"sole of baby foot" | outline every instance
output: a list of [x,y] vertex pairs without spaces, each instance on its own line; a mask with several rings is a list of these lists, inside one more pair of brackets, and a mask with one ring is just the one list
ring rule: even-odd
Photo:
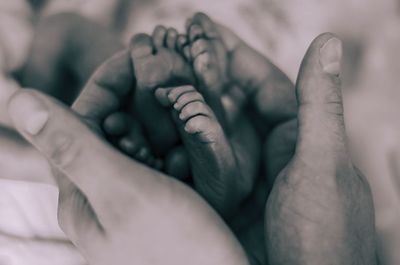
[[168,89],[167,97],[170,102],[172,114],[177,126],[188,154],[194,183],[197,190],[219,213],[225,217],[230,216],[235,210],[242,198],[237,192],[240,179],[240,171],[234,154],[231,146],[223,130],[211,108],[206,103],[202,95],[191,86],[182,86]]

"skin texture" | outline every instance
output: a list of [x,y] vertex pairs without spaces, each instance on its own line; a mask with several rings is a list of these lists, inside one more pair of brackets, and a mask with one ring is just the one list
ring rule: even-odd
[[167,103],[184,145],[190,160],[195,187],[197,191],[204,196],[215,209],[224,217],[235,209],[239,203],[243,198],[236,190],[243,181],[238,162],[232,147],[216,115],[200,93],[192,86],[181,86],[168,89],[160,88],[156,90],[156,94],[160,95],[159,101]]
[[[229,121],[237,117],[236,130],[230,137],[232,144],[239,147],[236,152],[237,158],[242,165],[248,165],[246,176],[257,176],[256,172],[258,165],[254,165],[254,161],[259,161],[258,154],[250,155],[252,150],[257,150],[258,143],[249,141],[257,138],[249,128],[249,115],[258,121],[259,135],[263,138],[268,155],[263,160],[268,167],[266,168],[267,176],[259,179],[256,185],[254,185],[255,179],[245,178],[240,186],[245,193],[254,188],[250,197],[241,205],[239,210],[228,222],[247,251],[248,255],[254,264],[265,263],[265,248],[262,217],[267,194],[265,180],[273,180],[275,176],[269,172],[279,172],[288,161],[293,153],[296,136],[296,127],[291,125],[296,116],[294,86],[284,74],[264,57],[245,43],[231,31],[220,25],[216,25],[203,14],[194,15],[204,27],[216,26],[229,55],[228,72],[237,85],[232,87],[225,92],[223,99]],[[97,113],[95,120],[90,119],[92,125],[97,128],[107,116],[121,109],[121,102],[117,100],[114,94],[130,94],[126,91],[133,82],[134,77],[118,84],[108,81],[113,80],[123,80],[115,70],[120,69],[132,69],[128,58],[120,67],[106,67],[107,61],[92,77],[74,105],[74,109],[82,109],[86,113]],[[150,37],[145,35],[139,35],[131,46],[136,50],[136,57],[144,51],[147,55],[149,50]],[[126,76],[132,75],[132,70],[122,73]],[[106,69],[110,69],[108,75]],[[249,137],[241,137],[245,134]],[[253,71],[248,71],[249,67]],[[115,76],[119,78],[109,78]]]
[[[268,192],[272,186],[277,175],[290,160],[294,152],[297,134],[296,130],[297,120],[296,100],[294,90],[294,86],[287,76],[260,53],[252,48],[229,29],[212,21],[208,16],[202,13],[197,13],[187,20],[187,25],[197,25],[202,31],[208,33],[199,39],[207,40],[213,53],[219,58],[218,62],[226,61],[227,69],[224,70],[223,64],[219,64],[218,70],[222,76],[226,75],[229,82],[223,85],[225,90],[223,100],[227,120],[231,121],[239,114],[245,113],[245,119],[252,121],[263,144],[262,169],[251,194],[243,204],[238,212],[229,222],[230,226],[234,231],[248,254],[251,264],[267,264],[266,259],[263,216]],[[242,159],[246,159],[246,152],[236,152]],[[236,140],[246,142],[246,138]],[[234,128],[241,128],[237,124]]]
[[[296,118],[296,104],[293,84],[289,81],[285,75],[281,72],[259,53],[252,49],[229,30],[222,26],[213,24],[206,24],[211,20],[206,20],[203,14],[197,14],[193,17],[199,20],[198,24],[216,27],[228,52],[229,56],[227,75],[233,79],[236,86],[227,91],[224,97],[224,104],[229,113],[240,112],[240,106],[249,106],[246,109],[257,122],[259,133],[263,138],[265,151],[263,160],[267,181],[271,187],[276,175],[289,161],[294,151],[294,145],[297,133],[296,129],[297,123]],[[263,233],[263,224],[261,215],[267,192],[262,182],[254,189],[252,195],[243,206],[240,211],[230,223],[236,234],[245,248],[253,264],[265,264],[265,257]],[[109,87],[102,82],[98,83],[94,82],[100,95],[108,94],[112,99],[115,95],[109,93]],[[305,252],[298,243],[294,248],[294,257],[298,258]],[[86,100],[92,100],[93,105],[98,101],[103,101],[96,93]],[[115,100],[105,97],[110,101],[104,102],[106,108],[115,106]],[[98,120],[88,118],[89,123],[93,125],[98,124]],[[103,110],[96,109],[86,111],[102,114]],[[295,237],[284,238],[286,244]],[[319,245],[314,248],[316,253],[320,249]],[[283,252],[275,251],[287,255],[287,251]],[[304,216],[311,213],[305,211]],[[369,209],[367,204],[364,209]],[[340,248],[337,253],[342,253]],[[118,91],[117,86],[113,86]],[[290,220],[295,220],[293,216]],[[84,49],[80,52],[84,53]]]
[[[172,30],[159,33],[158,27],[156,28],[152,38],[145,34],[137,34],[131,42],[131,53],[134,71],[136,78],[136,89],[134,96],[132,107],[133,111],[143,126],[153,150],[158,156],[165,156],[169,150],[179,143],[179,139],[177,130],[171,117],[157,101],[154,95],[155,88],[161,86],[170,86],[193,83],[193,76],[190,66],[178,52],[175,48],[176,39],[178,34]],[[170,35],[175,36],[173,41],[160,41],[159,38],[171,38]]]
[[340,73],[341,42],[330,33],[319,35],[311,44],[301,66],[296,87],[299,110],[298,137],[295,156],[279,174],[268,201],[266,212],[266,226],[267,248],[270,264],[377,264],[375,248],[374,213],[371,193],[367,182],[363,175],[353,166],[347,149],[339,73]]
[[[135,90],[127,93],[124,102],[118,102],[114,112],[109,112],[104,122],[105,131],[108,132],[114,126],[108,126],[111,116],[115,117],[115,111],[124,112],[138,119],[143,125],[143,130],[148,138],[148,144],[141,140],[141,137],[131,133],[129,128],[117,140],[125,152],[153,167],[154,158],[153,153],[158,157],[168,156],[168,162],[177,160],[170,157],[180,157],[177,167],[188,168],[182,161],[184,156],[188,155],[195,188],[220,214],[227,218],[237,211],[241,201],[246,198],[251,191],[258,167],[259,155],[258,139],[254,131],[244,117],[238,116],[235,120],[235,125],[242,126],[227,138],[219,126],[211,126],[206,133],[225,140],[222,146],[216,147],[204,144],[201,138],[192,138],[189,142],[187,137],[183,137],[178,124],[174,120],[169,109],[163,106],[161,96],[161,102],[157,102],[153,87],[171,84],[183,79],[176,75],[184,70],[191,73],[191,68],[178,52],[177,33],[171,34],[175,31],[157,27],[152,37],[142,34],[137,35],[132,39],[131,48],[132,66],[119,64],[113,65],[118,59],[110,61],[103,65],[103,70],[95,74],[96,78],[103,82],[112,77],[115,68],[124,67],[135,73],[136,85]],[[178,143],[183,140],[186,152],[168,154]],[[215,108],[217,103],[214,99],[210,110],[218,109],[223,111],[221,103]],[[203,167],[204,162],[209,164],[209,171],[204,172]],[[90,100],[84,99],[83,103],[80,96],[75,103],[82,104]],[[140,157],[143,148],[147,149],[145,157]],[[186,178],[182,172],[177,172],[178,178]],[[158,52],[154,55],[150,52],[156,48]],[[209,172],[220,172],[212,177]],[[174,165],[165,165],[165,168],[174,168]],[[123,146],[127,141],[131,142],[128,146]],[[127,147],[131,148],[133,152],[128,152]],[[188,92],[182,99],[189,96]],[[198,139],[198,144],[195,143],[194,139]],[[126,122],[133,120],[125,118]],[[238,172],[233,175],[229,172]],[[122,118],[121,114],[117,120]],[[168,38],[172,34],[173,38]],[[245,153],[248,157],[243,157]],[[93,89],[89,87],[84,89]]]
[[[57,178],[60,190],[58,218],[60,225],[90,264],[172,264],[249,264],[241,247],[225,224],[211,208],[192,190],[178,181],[128,158],[116,150],[87,125],[81,117],[60,103],[36,91],[23,90],[16,93],[10,101],[8,111],[18,132],[48,159]],[[86,117],[97,117],[88,115],[94,113],[81,113]]]
[[[255,51],[228,29],[218,26],[231,58],[229,63],[230,75],[234,76],[242,84],[253,84],[250,88],[253,93],[239,91],[239,95],[233,90],[226,91],[225,102],[234,102],[236,107],[247,103],[254,108],[249,110],[262,120],[264,127],[275,128],[278,132],[279,126],[295,115],[295,110],[292,115],[288,107],[294,94],[288,93],[294,87],[287,77],[259,53]],[[261,178],[250,198],[241,205],[240,210],[229,222],[231,228],[233,229],[255,265],[265,260],[264,238],[262,233],[263,227],[262,216],[266,198],[265,182]],[[110,85],[103,81],[109,78],[102,80],[98,78],[102,75],[92,76],[94,81],[88,84],[76,102],[74,106],[84,108],[91,107],[91,112],[102,113],[102,120],[110,113],[117,111],[119,107],[118,103],[109,92]],[[287,135],[294,138],[281,140],[288,146],[285,155],[280,156],[281,160],[270,160],[275,164],[269,163],[273,166],[285,164],[290,157],[292,151],[291,144],[295,142],[295,134],[290,133],[296,127],[282,126],[281,133],[276,133],[274,138],[279,139]],[[247,149],[252,148],[247,139],[255,139],[256,137],[243,138],[238,134],[230,139],[241,145],[240,158],[244,164],[251,164],[254,160],[246,161],[252,157],[247,155]],[[269,108],[255,103],[258,96],[262,96],[268,102],[280,99],[283,104],[275,104],[276,108]],[[251,65],[256,61],[259,65],[252,67],[258,71],[247,72],[242,70],[242,63]],[[243,131],[248,126],[240,126],[239,124],[248,122],[248,116],[241,115],[236,127]],[[253,187],[254,180],[246,179],[247,183],[242,183],[243,187]],[[123,84],[110,86],[117,91],[123,88]],[[268,139],[270,135],[260,131],[264,139]],[[275,115],[270,114],[274,112],[277,118],[270,119]],[[101,123],[101,120],[96,120],[96,124]],[[146,47],[149,42],[144,41]]]
[[[263,138],[265,142],[265,154],[264,158],[266,178],[268,182],[272,184],[277,172],[278,172],[286,165],[294,151],[294,142],[297,134],[296,129],[297,123],[296,118],[296,105],[294,93],[294,87],[284,74],[281,72],[259,53],[252,49],[229,30],[222,26],[208,23],[204,18],[204,14],[196,14],[195,17],[206,26],[210,25],[217,28],[223,42],[229,54],[229,65],[227,73],[235,82],[236,86],[227,92],[224,98],[224,104],[230,113],[240,112],[240,106],[245,106],[249,103],[247,109],[258,122],[259,133]],[[365,249],[368,249],[371,256],[374,255],[374,249],[363,245],[368,245],[371,240],[367,239],[357,241],[353,239],[355,234],[361,238],[366,235],[373,235],[368,231],[371,226],[369,222],[371,213],[371,205],[368,203],[359,207],[353,203],[344,211],[353,217],[354,221],[348,226],[341,226],[338,230],[337,222],[333,223],[328,235],[321,240],[321,237],[315,237],[315,233],[307,234],[307,237],[297,237],[292,234],[286,234],[287,226],[298,229],[302,227],[304,223],[309,225],[308,217],[316,214],[309,209],[321,210],[318,205],[311,203],[300,203],[301,206],[288,203],[287,196],[277,196],[277,194],[293,195],[293,198],[302,198],[300,191],[310,192],[310,185],[299,186],[295,193],[291,190],[288,191],[281,179],[293,179],[292,175],[303,176],[315,176],[320,169],[315,169],[311,167],[309,162],[305,163],[298,162],[292,167],[292,163],[287,166],[289,173],[283,171],[281,175],[285,175],[289,177],[279,177],[278,181],[271,198],[268,209],[273,209],[278,217],[280,208],[273,205],[286,205],[289,210],[284,214],[290,213],[286,219],[290,221],[296,220],[298,215],[293,216],[293,209],[302,211],[301,213],[305,218],[300,219],[299,224],[277,222],[278,219],[272,220],[269,219],[267,225],[272,224],[276,225],[272,230],[277,233],[267,233],[267,236],[273,238],[268,245],[269,247],[270,259],[280,262],[280,258],[287,256],[289,246],[292,250],[290,258],[297,262],[302,262],[308,264],[313,262],[317,264],[325,264],[329,253],[336,253],[337,257],[333,257],[332,261],[341,260],[336,264],[344,264],[350,260],[355,264],[359,263],[364,264],[368,264],[368,258],[364,258]],[[253,264],[266,264],[265,257],[263,234],[262,231],[263,225],[260,207],[266,199],[266,190],[264,185],[257,185],[250,199],[246,202],[238,215],[230,222],[230,226],[234,229],[242,244],[246,248],[248,256]],[[60,199],[60,221],[64,223],[63,227],[67,230],[69,229],[71,237],[86,234],[87,228],[92,226],[82,225],[81,230],[74,230],[78,224],[90,224],[89,220],[97,220],[102,218],[93,218],[94,213],[99,216],[102,215],[92,209],[94,207],[87,207],[90,202],[96,201],[92,196],[88,201],[85,195],[82,197],[80,192],[68,180],[63,185],[62,178],[59,178],[61,186],[65,187],[64,191]],[[117,88],[126,86],[124,84],[116,85],[99,82],[94,79],[87,85],[96,87],[86,99],[92,102],[93,104],[91,109],[83,109],[85,104],[81,105],[86,121],[95,129],[100,119],[105,119],[104,109],[97,109],[93,106],[98,102],[105,103],[106,109],[115,107],[117,103],[112,99],[126,93]],[[342,181],[345,177],[336,177],[341,187],[346,186],[342,183],[349,184],[348,189],[361,197],[365,196],[367,203],[369,197],[363,177],[359,178],[351,166],[348,166],[349,162],[334,162],[328,175],[347,176],[357,176],[348,181]],[[41,149],[41,153],[49,157],[51,161],[57,161],[61,157],[71,157],[71,155],[62,156],[62,152],[50,152],[52,149],[46,145],[51,138],[48,134],[45,141],[36,143],[36,146],[46,147]],[[363,201],[355,196],[350,197],[348,191],[341,189],[340,194],[342,201],[347,202],[347,201],[354,202],[354,197],[358,203]],[[338,235],[346,234],[349,243],[342,246],[348,246],[347,249],[340,248],[338,243],[343,237],[332,237],[331,234]],[[91,257],[97,261],[101,259],[90,251],[90,247],[85,246],[85,243],[80,243],[80,249],[84,253],[94,254]],[[306,153],[297,151],[295,161],[300,156],[301,160],[309,161],[311,156],[313,159],[320,157],[313,154],[312,156],[306,155],[297,155]],[[316,242],[311,254],[304,246],[305,238],[309,238],[310,242]],[[77,128],[63,128],[59,131],[71,132],[71,136],[79,131],[80,136],[75,139],[81,137],[79,124]],[[361,214],[367,222],[361,226],[358,217],[354,214],[356,209],[362,209]],[[142,172],[136,167],[128,166],[124,168],[122,164],[116,163],[116,167],[118,166],[132,172]],[[86,190],[88,194],[98,194],[99,189],[95,191],[87,186],[79,186],[81,190]],[[65,121],[70,115],[60,115],[61,112],[55,111],[56,120]],[[86,207],[78,207],[82,211],[75,215],[71,215],[68,211],[74,209],[73,205],[77,205]],[[92,143],[90,147],[96,146],[98,142],[85,141],[89,138],[83,137],[82,144],[84,150],[87,143]],[[362,245],[362,251],[354,251],[355,255],[349,255],[349,250],[353,250],[355,245]],[[97,157],[98,153],[108,150],[109,146],[106,148],[101,147],[93,152],[93,157]],[[111,160],[116,157],[107,151],[104,157]],[[338,194],[337,189],[325,189],[332,194]],[[99,160],[96,160],[96,166],[86,167],[87,168],[96,168],[96,174],[98,174],[98,164]],[[100,171],[103,175],[99,177],[100,181],[105,173],[116,175],[116,171],[111,173],[107,171],[104,172]],[[342,207],[338,207],[334,204],[333,209],[341,208],[334,213],[343,211]],[[318,231],[319,227],[314,224],[313,231]],[[111,194],[108,189],[100,194]],[[88,243],[82,239],[76,239],[77,245],[79,241]],[[53,104],[45,98],[43,98],[45,103]],[[306,178],[298,177],[298,179],[316,179],[311,177]],[[284,242],[285,250],[278,242]],[[270,246],[278,246],[271,251]],[[85,54],[84,45],[81,53]],[[318,139],[312,132],[313,139]],[[104,141],[98,146],[105,146]],[[56,104],[55,109],[57,110],[60,105]],[[81,165],[75,168],[86,168]],[[342,229],[347,227],[345,234]],[[102,202],[96,205],[100,206],[104,202],[100,200]],[[291,242],[294,243],[290,246],[286,245]],[[79,176],[75,182],[79,183]],[[119,190],[112,193],[119,194]],[[124,201],[131,205],[131,201]],[[107,99],[108,101],[101,102],[103,99]],[[123,161],[119,158],[114,161]],[[365,233],[358,232],[363,229]],[[70,180],[74,179],[73,173]],[[104,94],[110,96],[104,98]],[[63,174],[55,174],[61,177]],[[93,181],[89,181],[92,187]],[[325,259],[321,261],[323,254]],[[273,197],[277,198],[274,203]],[[322,184],[323,187],[330,186]],[[82,212],[90,213],[88,214],[82,214]],[[83,217],[85,221],[79,220]],[[93,226],[99,228],[98,224]],[[326,241],[326,244],[319,244]],[[360,241],[366,244],[359,244]],[[61,50],[59,54],[64,54]],[[68,170],[75,167],[66,168]],[[126,208],[123,213],[127,213]],[[59,162],[56,166],[60,167]],[[296,170],[297,174],[292,173]],[[28,117],[30,115],[21,115]],[[302,146],[308,146],[307,143]],[[338,159],[341,161],[347,159]],[[333,183],[328,180],[327,183]],[[313,196],[317,195],[311,192]],[[309,53],[306,58],[310,57]],[[336,157],[333,161],[337,161]],[[281,262],[289,262],[285,260]],[[304,73],[299,76],[304,76]],[[305,233],[298,233],[302,235]],[[100,255],[103,253],[96,253]]]
[[[66,13],[54,16],[42,21],[39,25],[30,57],[24,72],[24,83],[52,95],[65,102],[70,103],[79,89],[87,80],[90,74],[103,59],[121,48],[116,37],[100,27],[76,15]],[[157,169],[163,168],[168,173],[182,179],[187,178],[188,174],[187,155],[185,149],[174,147],[166,156],[166,162],[171,163],[166,165],[154,155],[151,149],[152,144],[144,136],[148,131],[134,118],[119,111],[105,118],[102,128],[106,133],[109,140],[127,154],[137,160]],[[175,60],[182,62],[183,58],[177,53],[182,51],[182,46],[175,47],[173,43],[178,37],[175,30],[157,27],[153,33],[154,45],[158,51],[156,55],[140,56],[140,52],[149,48],[149,37],[145,35],[144,40],[145,45],[141,45],[139,40],[134,46],[138,46],[132,54],[136,62],[136,71],[146,72],[146,69],[153,69],[154,64],[163,65],[158,72],[146,79],[139,79],[137,84],[143,84],[143,87],[152,87],[151,83],[155,81],[166,84],[177,77],[181,68],[169,72],[171,65],[176,66]],[[259,161],[258,140],[254,136],[255,132],[251,129],[246,117],[242,115],[237,119],[236,126],[241,128],[231,136],[232,145],[236,146],[238,160],[243,171],[249,173],[244,175],[256,176]],[[151,118],[150,123],[161,120],[166,122],[159,127],[172,128],[173,134],[168,136],[168,140],[176,141],[178,133],[168,111],[161,108],[157,102],[153,106],[160,111],[162,119]],[[244,198],[251,191],[254,181],[254,177],[242,181],[239,186],[240,190],[235,197]],[[123,108],[123,110],[133,114],[136,112],[145,113],[147,106],[153,104],[146,104],[142,111]],[[146,90],[139,97],[151,97],[150,102],[154,102],[154,94],[148,95]],[[70,80],[71,75],[77,84],[63,82],[64,77]],[[121,126],[121,119],[126,120],[123,124],[128,123],[132,126]],[[54,42],[43,42],[49,38],[54,39]],[[93,42],[96,42],[96,49],[91,48]],[[247,138],[255,140],[251,142],[243,140]],[[242,155],[246,152],[250,157]],[[158,126],[156,130],[149,130],[159,132]],[[185,76],[177,79],[184,80]],[[66,87],[59,86],[64,83]],[[185,72],[191,67],[185,68]],[[244,138],[243,134],[249,136]],[[160,126],[159,122],[155,125]],[[187,62],[183,63],[188,66]]]

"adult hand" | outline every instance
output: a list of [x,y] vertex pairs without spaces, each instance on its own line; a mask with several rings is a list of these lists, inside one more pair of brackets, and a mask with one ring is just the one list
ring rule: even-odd
[[298,119],[299,123],[295,156],[279,175],[268,200],[266,215],[266,232],[268,255],[271,264],[348,264],[376,264],[374,220],[374,212],[371,193],[367,182],[363,175],[353,166],[347,149],[340,82],[340,67],[342,48],[340,40],[330,34],[322,34],[313,41],[303,60],[296,85],[299,111]]
[[[124,264],[128,262],[142,264],[247,264],[247,260],[241,247],[230,231],[218,216],[196,193],[177,181],[134,161],[115,150],[84,122],[82,116],[93,121],[105,114],[95,107],[96,100],[73,106],[81,117],[61,104],[37,92],[26,90],[15,93],[9,103],[9,113],[17,130],[48,159],[58,177],[60,190],[59,207],[59,219],[61,227],[91,264]],[[112,58],[110,64],[116,66],[124,63],[126,67],[110,67],[100,68],[88,83],[86,91],[82,96],[81,101],[106,98],[104,92],[112,97],[123,97],[125,93],[129,93],[129,84],[132,80],[129,55],[126,51]],[[102,82],[101,78],[108,74],[103,69],[113,69],[112,78],[105,78],[106,82]],[[105,106],[112,108],[115,101],[109,100]],[[117,89],[128,88],[123,91]]]

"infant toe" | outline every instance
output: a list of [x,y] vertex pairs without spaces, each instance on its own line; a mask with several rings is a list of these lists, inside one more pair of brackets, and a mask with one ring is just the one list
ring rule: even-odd
[[173,28],[169,28],[167,32],[166,42],[166,46],[170,49],[175,49],[178,36],[178,34],[177,30]]
[[165,27],[161,25],[157,25],[159,26],[156,26],[153,32],[152,36],[154,44],[157,47],[162,47],[164,43],[167,31]]
[[132,39],[130,43],[130,45],[132,57],[138,59],[152,54],[154,50],[152,38],[148,35],[146,34],[136,34]]
[[197,24],[193,24],[190,28],[189,33],[189,40],[192,42],[200,38],[204,35],[203,33],[203,29],[198,25]]
[[196,60],[196,57],[208,51],[209,49],[209,44],[207,40],[200,38],[202,39],[197,39],[191,46],[190,50],[192,58],[195,58]]
[[194,116],[199,115],[204,115],[208,116],[210,113],[210,111],[207,105],[202,102],[198,101],[195,101],[188,104],[182,109],[179,115],[179,118],[183,121],[187,120]]
[[200,101],[200,102],[204,101],[204,99],[202,95],[199,92],[195,91],[191,91],[193,92],[188,92],[180,96],[174,105],[173,105],[175,110],[179,111],[188,104],[195,101]]

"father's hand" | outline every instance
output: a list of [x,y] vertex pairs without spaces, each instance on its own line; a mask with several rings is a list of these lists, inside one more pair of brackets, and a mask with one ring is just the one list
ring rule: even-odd
[[299,108],[298,137],[295,155],[291,161],[283,170],[278,177],[268,200],[266,216],[266,233],[269,259],[271,264],[364,264],[376,264],[374,220],[374,212],[371,193],[366,178],[352,165],[347,148],[339,74],[342,50],[341,42],[331,34],[322,34],[314,40],[304,58],[299,74],[296,88]]
[[82,118],[58,102],[38,92],[23,89],[11,98],[8,109],[11,118],[17,130],[48,159],[58,177],[60,190],[59,205],[59,219],[61,227],[91,264],[169,264],[173,265],[180,264],[248,264],[245,255],[241,247],[232,234],[215,212],[194,192],[179,182],[130,159],[116,151],[86,125]]

